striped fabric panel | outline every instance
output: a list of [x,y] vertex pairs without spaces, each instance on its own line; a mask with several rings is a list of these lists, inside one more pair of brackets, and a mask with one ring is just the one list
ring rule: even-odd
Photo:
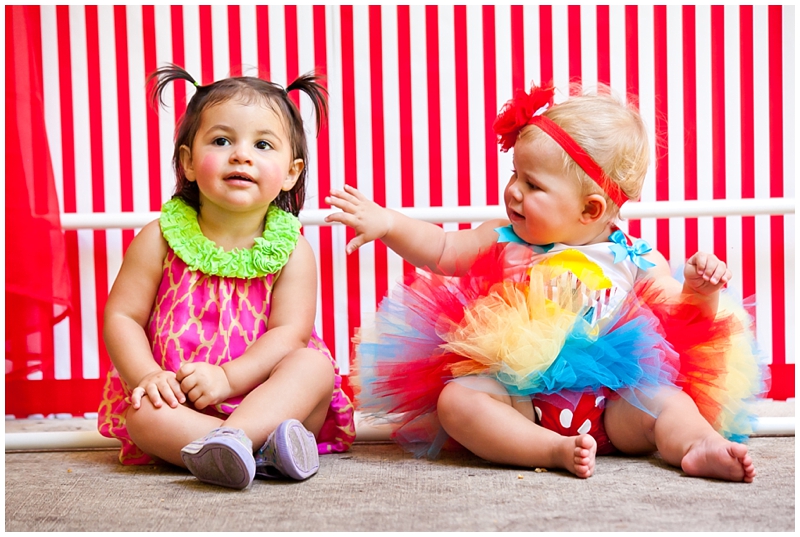
[[[304,95],[298,99],[308,123],[310,151],[307,209],[327,208],[323,199],[330,188],[350,184],[387,207],[499,204],[511,166],[510,155],[499,153],[491,133],[491,121],[513,90],[552,79],[559,90],[557,102],[569,97],[571,81],[588,90],[603,82],[640,108],[651,134],[652,164],[642,201],[794,197],[794,6],[773,6],[69,6],[39,7],[47,126],[62,212],[157,211],[174,189],[172,131],[194,89],[178,83],[166,95],[168,108],[155,110],[146,102],[145,76],[166,61],[181,64],[205,84],[228,75],[260,73],[283,85],[315,67],[325,75],[330,94],[330,117],[317,138],[314,134],[312,108]],[[739,297],[756,296],[758,342],[773,363],[775,397],[794,397],[794,309],[785,299],[794,295],[794,215],[629,221],[626,231],[644,237],[677,264],[700,248],[726,259],[736,277],[730,288]],[[411,268],[380,243],[369,244],[348,257],[343,248],[353,233],[341,227],[307,227],[303,230],[317,254],[319,275],[318,327],[346,373],[355,329],[369,320],[382,296]],[[134,230],[66,231],[76,314],[55,327],[56,360],[44,379],[99,379],[109,362],[102,341],[102,309]],[[445,224],[447,230],[475,223]]]

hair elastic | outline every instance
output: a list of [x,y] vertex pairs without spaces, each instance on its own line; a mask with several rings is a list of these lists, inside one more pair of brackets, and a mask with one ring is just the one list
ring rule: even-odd
[[557,142],[564,150],[603,190],[619,208],[629,199],[618,185],[607,176],[600,165],[565,131],[556,123],[542,114],[553,105],[554,87],[540,88],[533,85],[529,94],[519,89],[514,97],[505,104],[494,123],[493,127],[502,151],[508,151],[515,143],[521,129],[528,125],[535,125]]

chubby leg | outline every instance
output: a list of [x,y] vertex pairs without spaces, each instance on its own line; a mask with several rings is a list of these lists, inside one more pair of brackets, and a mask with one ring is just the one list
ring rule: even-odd
[[167,405],[155,408],[145,396],[139,410],[129,409],[126,415],[126,423],[132,439],[144,452],[178,466],[185,467],[180,454],[181,449],[191,442],[206,435],[212,430],[223,426],[242,429],[253,442],[254,449],[261,447],[269,435],[281,422],[291,418],[299,419],[311,433],[317,434],[323,425],[332,394],[334,382],[334,371],[329,359],[314,349],[301,349],[287,355],[274,369],[269,379],[250,392],[226,421],[199,412],[188,406],[172,408]]
[[529,399],[522,400],[510,397],[499,383],[489,379],[473,379],[473,388],[454,382],[447,384],[439,397],[437,409],[440,422],[448,434],[473,453],[489,461],[504,464],[532,467],[564,468],[582,479],[593,475],[597,445],[589,434],[567,438],[534,423],[533,407]]
[[693,400],[682,391],[674,389],[663,389],[650,401],[639,395],[644,404],[659,417],[655,418],[622,399],[610,401],[605,412],[605,427],[609,438],[616,448],[627,454],[645,454],[658,450],[667,463],[682,468],[686,475],[736,481],[752,482],[756,474],[747,446],[726,440],[703,418]]

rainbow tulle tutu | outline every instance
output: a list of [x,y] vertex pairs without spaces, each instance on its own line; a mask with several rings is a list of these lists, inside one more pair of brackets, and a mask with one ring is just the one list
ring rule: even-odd
[[767,391],[767,368],[759,363],[748,313],[723,294],[716,319],[703,320],[692,305],[670,302],[645,280],[600,317],[584,298],[585,290],[570,271],[555,271],[536,264],[536,255],[526,246],[509,243],[495,246],[479,258],[464,276],[449,277],[413,272],[381,302],[373,325],[362,329],[357,336],[353,378],[357,393],[357,407],[366,414],[393,419],[393,439],[417,455],[435,456],[447,438],[438,423],[435,406],[445,383],[477,376],[498,380],[506,392],[516,396],[559,395],[574,406],[584,394],[607,390],[654,416],[659,411],[643,402],[665,386],[682,389],[695,400],[703,416],[725,437],[742,442],[752,431],[753,416],[748,413],[747,403]]

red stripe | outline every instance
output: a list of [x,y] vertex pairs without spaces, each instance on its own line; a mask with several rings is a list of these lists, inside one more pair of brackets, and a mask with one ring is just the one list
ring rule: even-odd
[[551,83],[554,79],[553,66],[553,52],[552,29],[552,7],[547,5],[539,5],[540,17],[540,77],[540,85],[544,87]]
[[[372,156],[373,200],[381,206],[386,206],[386,181],[384,120],[382,44],[382,17],[380,5],[370,5],[369,10],[370,72],[371,106],[372,118]],[[375,241],[375,280],[376,306],[385,295],[388,289],[388,276],[387,253],[386,245],[381,241]]]
[[207,5],[199,5],[199,24],[201,67],[201,85],[207,85],[214,82],[213,34],[211,6]]
[[438,10],[438,5],[426,5],[426,53],[428,101],[429,166],[430,170],[429,185],[430,207],[441,206],[443,202],[442,185],[441,136],[441,127],[439,63]]
[[[668,120],[668,113],[667,22],[666,5],[654,6],[654,66],[655,100],[655,149],[656,201],[669,201]],[[657,241],[657,248],[667,259],[671,259],[670,246],[669,219],[656,219]]]
[[[160,166],[159,119],[159,107],[148,102],[146,113],[148,152],[148,170],[150,211],[159,211],[161,206],[161,194],[160,190],[161,180]],[[156,57],[155,30],[155,15],[153,6],[142,6],[144,58],[145,78],[157,68]],[[151,81],[147,88],[147,96],[154,85],[155,81]]]
[[[285,26],[286,54],[287,86],[291,84],[299,75],[298,25],[297,20],[297,7],[293,5],[287,5],[285,8]],[[300,94],[296,91],[289,94],[290,97],[298,107],[300,104]]]
[[[682,6],[683,38],[683,110],[684,138],[683,142],[684,152],[684,200],[697,200],[697,128],[696,39],[695,6]],[[685,259],[689,257],[699,250],[699,241],[698,222],[697,218],[686,218],[685,223]]]
[[511,5],[510,10],[511,34],[511,50],[512,82],[511,95],[507,96],[511,98],[517,89],[527,90],[526,86],[528,82],[525,78],[525,67],[524,63],[525,57],[524,38],[525,34],[524,25],[524,7],[521,5]]
[[568,5],[568,45],[569,67],[568,65],[570,88],[570,95],[581,94],[582,78],[581,39],[581,6],[577,5]]
[[[92,148],[91,157],[93,212],[105,213],[105,189],[102,111],[99,105],[102,101],[101,90],[98,17],[97,6],[85,6],[86,22],[88,93],[89,102],[99,104],[89,108],[90,143]],[[109,357],[103,342],[103,315],[109,291],[106,234],[106,230],[94,230],[94,255],[96,318],[98,339],[99,361],[102,370],[105,364],[109,363]]]
[[[725,132],[725,75],[724,60],[725,56],[724,23],[724,13],[725,7],[721,5],[711,6],[711,71],[712,159],[713,199],[726,199],[726,170],[725,155],[726,151]],[[722,217],[713,218],[714,242],[714,252],[721,260],[727,260],[726,218]]]
[[[469,88],[467,42],[467,27],[466,6],[454,6],[454,34],[455,56],[455,98],[456,110],[460,112],[456,114],[456,133],[458,192],[457,197],[459,206],[469,206],[471,202],[470,151],[469,106],[468,92]],[[470,224],[459,224],[459,229],[468,229]]]
[[242,43],[241,36],[240,9],[238,5],[228,5],[228,34],[229,48],[230,76],[235,77],[242,76]]
[[[638,108],[639,104],[639,54],[638,31],[638,7],[635,5],[626,5],[625,10],[626,42],[626,90],[629,102],[633,107]],[[628,233],[632,236],[637,237],[641,236],[641,220],[630,220]]]
[[498,148],[492,126],[499,110],[497,98],[495,15],[494,6],[489,5],[483,7],[484,95],[485,129],[484,127],[486,172],[486,205],[499,205]]
[[[404,149],[400,151],[401,197],[401,203],[403,207],[413,207],[415,191],[414,186],[414,163],[413,131],[412,127],[413,117],[412,110],[410,20],[410,11],[408,6],[397,6],[397,13],[398,36],[399,126],[400,146]],[[414,270],[413,265],[403,260],[403,273],[406,274]]]
[[[59,4],[56,8],[60,105],[61,135],[62,153],[63,201],[65,214],[77,212],[73,117],[73,106],[69,12],[69,6]],[[76,379],[82,377],[83,361],[81,303],[78,235],[76,230],[65,231],[67,258],[70,274],[72,307],[75,314],[70,316],[69,324],[70,340],[70,362],[71,378]]]
[[[130,105],[130,83],[128,57],[127,15],[127,8],[123,6],[114,6],[114,21],[117,94],[116,93],[118,121],[119,155],[120,188],[121,208],[122,212],[133,212],[133,195],[131,118]],[[122,230],[123,253],[126,252],[134,236],[134,230]]]
[[[341,6],[342,92],[343,120],[343,141],[344,173],[345,183],[358,189],[357,162],[357,148],[355,89],[354,56],[353,41],[354,37],[353,20],[353,6]],[[361,322],[359,250],[347,256],[348,326],[348,340],[352,342],[356,327],[360,326]],[[348,242],[354,238],[354,232],[349,226],[346,230],[346,238]]]
[[[783,95],[782,88],[783,76],[782,67],[783,63],[782,46],[783,42],[782,13],[782,6],[768,6],[769,92],[769,135],[770,149],[769,153],[770,197],[777,198],[783,197],[784,166],[783,131]],[[771,254],[772,313],[772,364],[782,364],[786,363],[785,333],[785,296],[784,283],[785,279],[784,258],[784,218],[780,215],[770,216]],[[773,378],[773,384],[793,383],[794,378]]]
[[610,23],[609,6],[603,6],[601,5],[597,7],[596,17],[597,19],[597,63],[598,84],[610,85],[611,81],[610,72]]
[[[335,355],[336,341],[334,298],[333,259],[332,231],[330,226],[320,226],[319,248],[320,252],[320,280],[321,324],[322,335],[331,352]],[[330,193],[331,181],[330,158],[330,135],[327,120],[321,124],[317,137],[318,197],[320,209],[331,208],[323,199]],[[324,75],[328,72],[327,55],[327,42],[326,13],[325,6],[315,5],[313,9],[314,39],[314,52],[315,64],[320,74]],[[326,85],[326,79],[321,82]]]
[[[171,5],[172,52],[173,63],[185,68],[185,54],[183,20],[183,10],[181,5]],[[183,114],[186,107],[186,84],[182,83],[172,84],[174,95],[174,103],[173,107],[176,123]]]
[[[740,35],[740,75],[741,125],[741,150],[742,198],[755,198],[754,119],[754,95],[753,10],[752,6],[741,6],[739,31]],[[755,217],[750,216],[742,218],[742,291],[745,298],[755,294],[756,282]]]
[[267,79],[271,79],[270,71],[271,67],[270,60],[269,25],[269,7],[265,5],[257,5],[256,10],[257,46],[258,69],[259,77]]

